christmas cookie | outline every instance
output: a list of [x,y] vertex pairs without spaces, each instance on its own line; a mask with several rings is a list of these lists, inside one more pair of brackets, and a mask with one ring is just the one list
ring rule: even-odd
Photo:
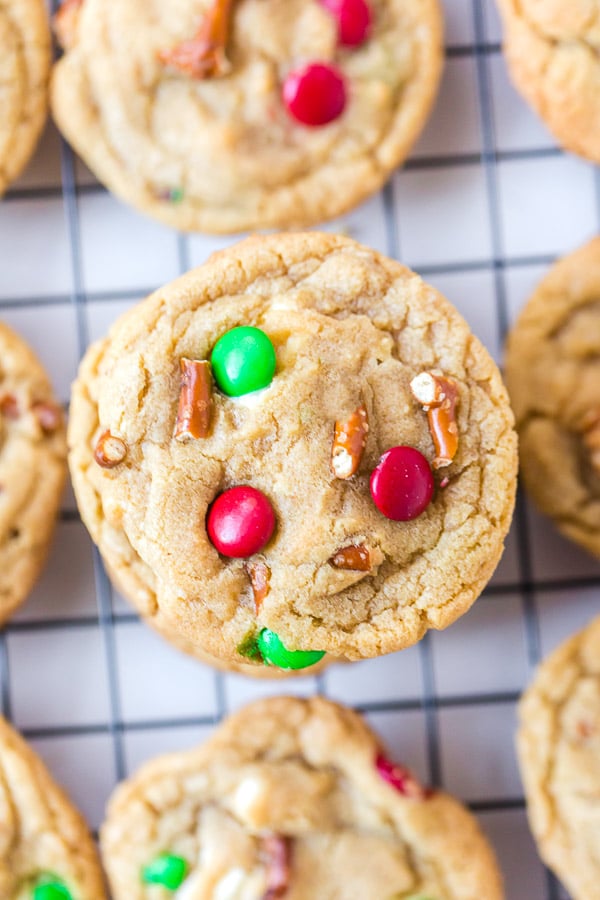
[[526,487],[541,510],[553,518],[561,532],[600,557],[600,238],[596,238],[579,250],[557,263],[539,285],[522,312],[507,342],[506,375],[520,438],[521,468]]
[[598,14],[598,0],[498,0],[504,23],[504,47],[510,71],[517,88],[542,118],[562,146],[591,160],[600,163],[600,22]]
[[66,473],[66,450],[65,429],[62,412],[54,396],[46,373],[29,347],[6,326],[0,323],[0,622],[4,621],[25,598],[34,584],[45,560],[53,532]]
[[318,900],[392,900],[501,900],[503,893],[495,859],[474,818],[452,796],[423,788],[405,768],[390,761],[375,735],[354,712],[323,699],[275,698],[256,702],[229,718],[203,747],[153,760],[114,793],[101,834],[102,853],[115,900],[149,900],[153,897],[218,898]]
[[470,607],[495,569],[510,521],[515,490],[516,442],[508,401],[497,368],[453,306],[406,268],[346,238],[314,233],[253,238],[214,256],[203,266],[156,293],[115,323],[108,337],[88,350],[73,390],[69,442],[73,482],[82,516],[114,577],[143,615],[224,661],[298,669],[315,663],[326,653],[355,659],[387,653],[416,643],[429,628],[445,628]]
[[95,847],[84,821],[63,792],[56,784],[43,763],[19,735],[0,716],[0,896],[5,900],[101,900],[106,897]]
[[438,0],[183,0],[174,6],[158,0],[68,0],[57,22],[67,51],[54,70],[52,108],[60,129],[101,181],[128,203],[176,228],[224,233],[267,227],[300,227],[342,214],[379,188],[407,154],[421,130],[436,93],[443,59],[441,15]]
[[520,765],[525,788],[530,823],[542,857],[564,883],[574,900],[594,900],[600,896],[600,796],[598,788],[600,781],[600,617],[584,630],[564,643],[541,664],[533,682],[521,701],[518,746]]
[[46,119],[47,107],[47,86],[51,61],[50,37],[44,0],[4,0],[0,5],[0,196],[4,193],[8,185],[19,175],[31,156]]

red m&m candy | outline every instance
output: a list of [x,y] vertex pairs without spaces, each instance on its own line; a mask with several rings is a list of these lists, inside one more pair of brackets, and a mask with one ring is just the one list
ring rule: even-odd
[[207,518],[207,530],[211,542],[222,555],[234,558],[246,558],[260,551],[269,541],[273,533],[276,523],[274,511],[267,497],[258,490],[249,486],[239,486],[226,491],[216,498],[209,510]]
[[349,47],[358,47],[368,38],[371,29],[372,19],[371,9],[366,0],[320,0],[338,21],[339,37],[341,45]]
[[387,518],[397,521],[409,521],[421,515],[431,501],[434,490],[434,479],[428,460],[415,448],[404,446],[397,446],[384,453],[371,476],[370,483],[371,495],[376,506]]
[[344,78],[336,67],[323,63],[313,63],[288,74],[283,87],[283,99],[290,114],[302,124],[310,126],[322,126],[331,122],[341,115],[346,105],[346,88]]

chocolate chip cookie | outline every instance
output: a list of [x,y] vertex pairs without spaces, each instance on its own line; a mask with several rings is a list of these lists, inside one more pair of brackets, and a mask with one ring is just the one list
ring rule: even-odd
[[542,118],[562,146],[595,162],[600,162],[600,24],[598,0],[498,0],[504,23],[504,48],[511,75],[517,88]]
[[155,0],[82,0],[68,0],[57,24],[67,51],[54,70],[52,109],[60,129],[100,180],[125,201],[170,225],[181,229],[225,233],[268,227],[300,227],[340,215],[377,190],[408,153],[424,123],[436,93],[443,60],[442,21],[438,0],[185,0],[174,5]]
[[102,853],[115,900],[144,900],[174,890],[182,900],[202,897],[307,900],[352,900],[405,898],[409,900],[501,900],[504,894],[494,856],[472,815],[450,795],[424,788],[407,769],[390,761],[377,738],[355,712],[323,699],[272,698],[252,704],[229,718],[206,744],[192,751],[165,756],[149,763],[114,793],[101,834]]
[[353,659],[376,656],[414,644],[429,628],[444,629],[471,606],[496,567],[511,517],[515,491],[516,443],[512,415],[497,367],[454,308],[410,270],[344,237],[313,233],[252,238],[213,256],[205,265],[159,291],[117,321],[108,337],[89,349],[73,389],[69,441],[73,483],[83,519],[123,592],[154,625],[225,661],[296,669],[315,664],[326,653]]
[[4,324],[0,323],[0,622],[4,621],[25,598],[31,589],[44,563],[52,536],[66,474],[66,449],[65,428],[62,411],[55,398],[47,374],[30,348]]
[[4,193],[8,185],[19,175],[31,156],[45,122],[48,104],[47,91],[51,60],[50,36],[44,0],[3,0],[0,4],[0,196]]
[[595,555],[600,557],[600,238],[595,238],[585,246],[558,262],[541,282],[522,312],[507,342],[506,375],[520,438],[521,468],[526,487],[541,511],[552,517],[560,531]]
[[520,728],[518,738],[519,759],[526,793],[530,823],[542,857],[564,883],[574,900],[593,900],[600,896],[600,794],[600,618],[596,618],[585,630],[565,642],[542,663],[520,706]]
[[0,716],[0,897],[11,900],[104,900],[105,894],[99,861],[93,841],[85,823],[62,790],[57,785],[40,759],[19,735]]

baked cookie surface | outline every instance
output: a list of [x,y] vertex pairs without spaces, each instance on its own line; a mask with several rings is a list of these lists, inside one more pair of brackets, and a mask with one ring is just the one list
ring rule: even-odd
[[54,780],[40,759],[21,737],[0,716],[0,896],[6,900],[85,900],[104,900],[105,894],[99,861],[92,838],[83,819]]
[[[441,14],[437,0],[369,0],[373,24],[364,43],[355,47],[341,47],[336,18],[320,0],[179,0],[175,5],[153,0],[85,0],[69,18],[67,52],[55,68],[52,89],[52,111],[61,130],[100,180],[128,203],[176,228],[226,233],[265,227],[301,227],[341,214],[378,189],[406,156],[421,129],[436,93],[443,59]],[[287,110],[281,93],[287,78],[310,63],[332,67],[345,84],[346,106],[332,123],[312,127],[299,123]],[[226,26],[221,74],[190,75],[194,44],[178,65],[164,61],[184,57],[186,48],[216,9]],[[327,86],[315,89],[317,103]]]
[[[253,639],[267,628],[291,650],[318,651],[354,659],[387,653],[413,644],[430,628],[445,628],[471,606],[491,575],[502,552],[515,498],[516,444],[512,415],[496,365],[452,305],[410,270],[346,238],[316,233],[253,238],[213,256],[205,265],[159,291],[116,322],[107,339],[89,348],[72,394],[69,442],[73,483],[83,519],[121,590],[158,629],[175,631],[202,651],[234,663],[247,662]],[[209,357],[224,334],[228,339],[238,326],[258,327],[273,345],[275,374],[266,389],[231,398],[213,387],[211,425],[202,437],[180,439],[181,399],[189,398],[179,372],[183,361],[210,369]],[[210,535],[212,511],[242,485],[269,502],[275,527],[252,552],[218,551]],[[375,470],[381,475],[383,455],[399,446],[426,468],[408,475],[407,497],[424,477],[431,490],[422,509],[408,511],[408,520],[398,521],[376,507]],[[456,454],[438,468],[429,417],[410,390],[413,377],[432,371],[449,379],[458,397],[449,426]],[[355,473],[340,471],[348,460],[355,462]]]
[[66,442],[63,415],[54,395],[47,374],[30,348],[8,327],[0,322],[0,622],[4,621],[26,597],[38,576],[46,557],[53,532],[66,474]]
[[407,770],[388,761],[376,737],[356,713],[323,699],[272,698],[251,704],[225,721],[207,743],[192,751],[165,756],[149,763],[114,793],[101,834],[102,853],[115,900],[144,900],[159,895],[167,867],[180,898],[237,897],[247,900],[282,897],[291,900],[354,900],[428,897],[437,900],[499,900],[504,894],[493,854],[472,815],[450,795],[424,790]]
[[517,88],[538,113],[562,146],[595,162],[600,162],[600,3],[596,0],[498,0],[504,23],[504,48],[511,75]]
[[507,341],[506,377],[519,433],[521,468],[526,487],[541,510],[552,518],[562,533],[600,557],[600,237],[556,263],[540,283],[520,315]]
[[542,857],[564,883],[574,900],[597,900],[600,896],[600,802],[598,788],[600,781],[600,617],[585,629],[564,643],[542,662],[520,705],[520,727],[518,737],[518,753],[527,802],[529,820]]
[[43,0],[0,0],[0,196],[4,193],[7,187],[21,172],[32,154],[46,119],[48,103],[47,90],[51,59],[50,36],[46,10]]

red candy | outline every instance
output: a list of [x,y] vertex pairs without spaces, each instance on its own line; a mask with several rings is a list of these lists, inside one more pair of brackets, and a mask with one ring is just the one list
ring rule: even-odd
[[376,506],[387,518],[397,521],[408,521],[421,515],[430,503],[434,492],[434,478],[428,461],[417,449],[405,446],[397,446],[384,453],[371,476],[370,483],[371,495]]
[[209,509],[207,520],[207,530],[211,542],[222,555],[234,558],[246,558],[260,551],[270,540],[276,524],[274,511],[267,497],[259,491],[249,486],[239,486],[226,491],[217,498]]
[[321,126],[329,123],[341,116],[346,104],[346,88],[343,76],[334,66],[322,63],[312,63],[289,74],[283,86],[283,98],[289,112],[300,123],[310,126]]
[[404,796],[416,799],[425,799],[427,796],[427,791],[416,780],[410,771],[399,765],[393,763],[382,754],[378,754],[375,763],[378,772],[382,779]]
[[368,38],[371,29],[372,19],[371,9],[366,0],[320,0],[324,5],[338,21],[340,43],[347,47],[358,47]]

